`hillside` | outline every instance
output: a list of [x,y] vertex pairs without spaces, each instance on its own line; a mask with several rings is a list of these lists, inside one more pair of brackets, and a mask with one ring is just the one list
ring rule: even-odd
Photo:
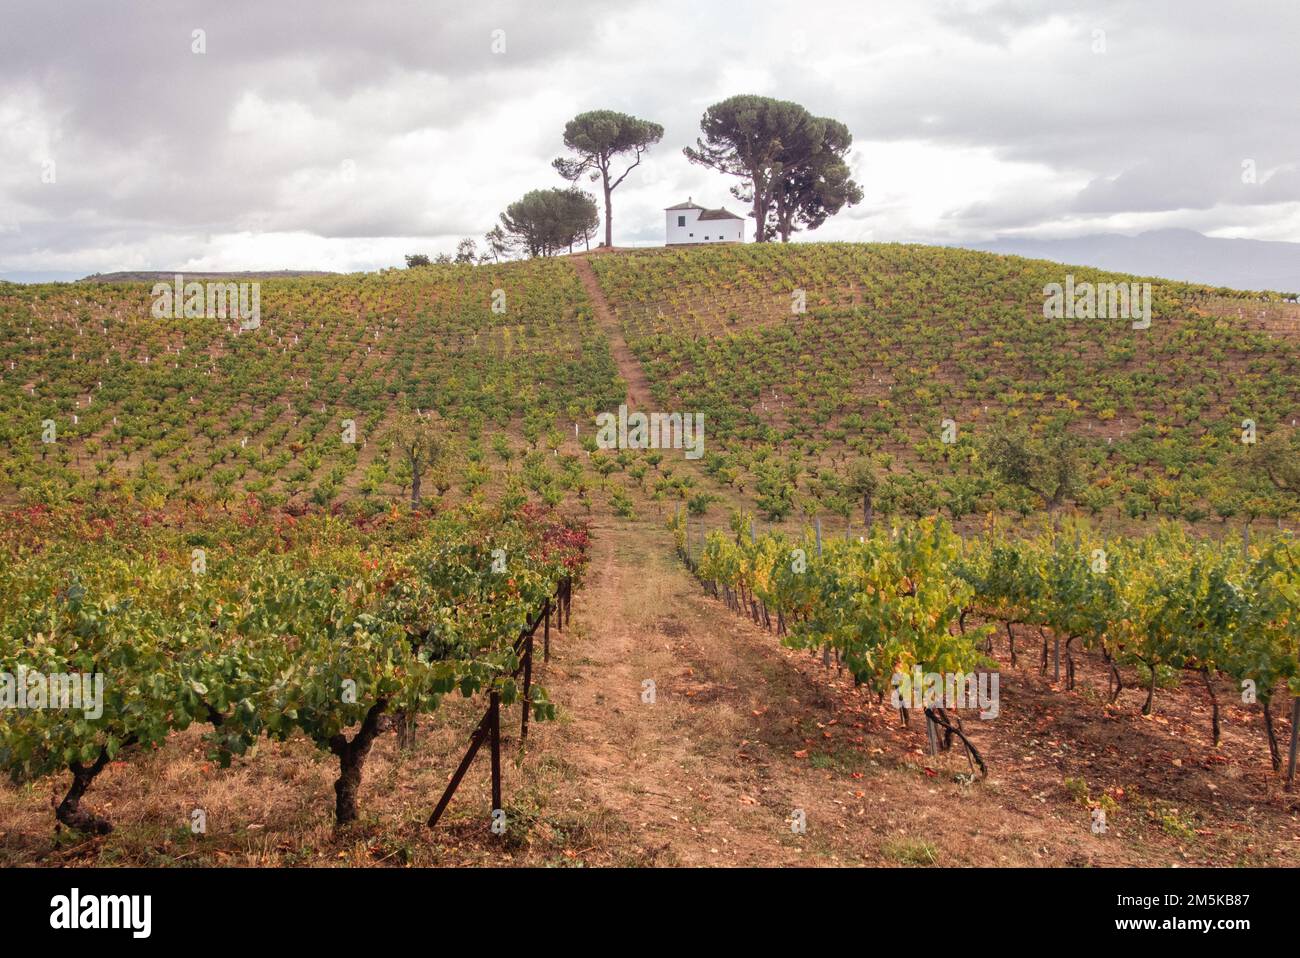
[[[1263,470],[1273,449],[1293,442],[1300,401],[1299,307],[1274,298],[1153,279],[1150,328],[1122,319],[1044,319],[1044,286],[1066,278],[1055,264],[962,250],[879,244],[803,244],[603,253],[506,263],[264,281],[260,321],[154,318],[148,282],[0,288],[0,531],[0,673],[36,659],[52,670],[108,661],[114,676],[105,727],[35,709],[0,727],[0,760],[16,781],[0,788],[0,864],[296,865],[1279,865],[1300,859],[1298,806],[1283,777],[1300,676],[1300,552],[1291,533],[1300,503]],[[703,456],[598,444],[596,416],[619,406],[705,416]],[[895,707],[890,683],[912,668],[1001,679],[996,720],[983,721],[964,705]],[[992,439],[1016,428],[1077,461],[1080,483],[1056,502],[994,461]],[[479,761],[437,827],[425,824],[492,695],[507,755],[504,800]],[[407,508],[413,477],[394,430],[407,405],[433,449],[419,506]],[[96,781],[83,807],[58,802],[91,766]],[[1075,267],[1077,283],[1134,279]],[[1258,444],[1240,442],[1244,418],[1256,421]],[[556,610],[575,581],[571,621]]]
[[[489,267],[441,267],[379,275],[265,281],[261,286],[261,328],[243,331],[238,320],[153,319],[149,285],[132,283],[10,288],[0,298],[0,337],[4,338],[0,395],[14,413],[0,429],[3,492],[38,500],[86,499],[117,491],[144,502],[257,495],[268,505],[313,501],[320,505],[361,493],[398,494],[405,484],[384,429],[399,399],[443,417],[468,461],[455,485],[468,493],[489,477],[480,466],[492,434],[513,428],[534,440],[561,424],[592,417],[597,406],[614,400],[613,365],[570,265],[555,260]],[[58,443],[42,444],[41,422],[55,421]],[[505,313],[492,313],[493,291],[503,290]],[[341,441],[344,420],[355,423],[355,442]]]
[[[638,368],[622,372],[643,382],[659,409],[704,413],[708,438],[699,490],[750,504],[773,521],[801,515],[849,515],[853,497],[844,483],[854,461],[868,458],[882,475],[881,510],[903,514],[1033,512],[1042,498],[993,476],[979,463],[979,444],[996,426],[1023,426],[1036,433],[1068,429],[1084,464],[1073,502],[1098,518],[1126,521],[1168,516],[1196,523],[1238,517],[1293,518],[1297,506],[1251,465],[1261,448],[1289,442],[1300,410],[1300,306],[1256,295],[1152,279],[1152,328],[1135,331],[1125,319],[1043,319],[1043,287],[1066,278],[1057,264],[959,250],[891,245],[801,244],[595,254],[586,259]],[[384,420],[399,397],[442,416],[465,446],[471,468],[451,486],[466,494],[489,478],[483,459],[493,441],[535,448],[546,433],[557,452],[592,452],[593,415],[618,403],[609,327],[600,327],[571,260],[264,281],[261,329],[241,331],[235,321],[150,318],[148,284],[9,287],[0,295],[0,396],[14,412],[0,428],[4,459],[0,493],[42,500],[117,490],[156,500],[255,493],[270,505],[401,490],[406,485],[384,436]],[[1076,267],[1076,282],[1126,282],[1135,278]],[[357,423],[358,442],[345,448],[335,435],[346,418]],[[1239,442],[1244,418],[1256,422],[1258,448]],[[58,446],[41,443],[41,422],[57,423]],[[795,290],[802,290],[807,312],[791,313]],[[505,313],[491,311],[499,288]]]
[[[884,475],[883,509],[912,514],[1034,510],[1036,497],[981,478],[976,462],[978,439],[1000,423],[1069,431],[1086,465],[1076,502],[1091,515],[1133,519],[1165,515],[1193,521],[1239,514],[1294,516],[1295,500],[1248,480],[1254,449],[1239,442],[1243,418],[1255,420],[1260,443],[1290,443],[1300,409],[1300,306],[1249,294],[1152,279],[1152,327],[1136,331],[1126,319],[1043,319],[1044,288],[1048,283],[1131,282],[1135,277],[977,252],[896,245],[801,244],[642,252],[591,258],[607,298],[644,369],[657,403],[670,409],[702,410],[712,430],[706,469],[734,487],[750,489],[769,518],[828,510],[847,515],[845,464],[870,456]],[[955,425],[955,443],[942,443],[942,421]],[[791,312],[801,290],[806,312]]]

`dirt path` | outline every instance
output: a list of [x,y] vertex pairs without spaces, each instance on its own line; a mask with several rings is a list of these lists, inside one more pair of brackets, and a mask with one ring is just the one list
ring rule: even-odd
[[[1225,807],[1218,798],[1234,788],[1232,773],[1217,767],[1208,772],[1220,791],[1178,783],[1179,802],[1164,801],[1160,782],[1147,787],[1141,754],[1169,767],[1169,734],[1134,718],[1116,762],[1134,775],[1105,835],[1092,834],[1092,814],[1065,783],[1076,761],[1097,799],[1103,782],[1095,757],[1115,752],[1115,717],[1099,714],[1077,723],[1095,704],[1052,688],[1031,669],[1005,675],[1002,702],[1009,721],[967,724],[992,767],[987,781],[971,781],[961,752],[927,756],[922,728],[901,728],[897,712],[875,703],[817,656],[782,648],[776,638],[706,595],[671,553],[671,540],[650,520],[632,524],[607,519],[597,523],[589,581],[575,599],[573,625],[559,640],[544,680],[565,718],[541,729],[541,751],[565,769],[562,780],[548,782],[542,805],[561,806],[599,828],[602,836],[579,856],[593,864],[726,865],[1036,865],[1279,864],[1297,860],[1297,822],[1256,778],[1240,784],[1245,790]],[[1197,748],[1175,763],[1201,778]],[[791,831],[796,809],[805,813],[806,834]],[[646,679],[654,682],[654,703],[643,701]]]
[[[955,829],[972,797],[953,782],[887,767],[882,748],[874,758],[861,729],[865,716],[844,715],[818,662],[780,648],[774,638],[706,596],[668,551],[669,541],[654,530],[612,525],[597,528],[590,580],[575,602],[575,621],[583,627],[565,638],[547,683],[571,720],[547,731],[560,733],[545,748],[560,748],[577,773],[580,792],[623,821],[646,863],[739,865],[889,863],[942,857],[946,864],[979,862],[959,849],[940,849],[938,833]],[[981,825],[1003,848],[996,863],[1038,863],[1032,830],[1017,816],[1002,814],[1002,822]],[[796,810],[802,810],[808,831],[800,836],[791,829]],[[642,702],[643,681],[655,682],[655,703]],[[950,793],[951,802],[919,800],[926,794]]]
[[648,408],[651,404],[651,394],[647,377],[623,336],[621,328],[608,303],[587,257],[582,255],[575,255],[570,258],[593,305],[597,321],[609,342],[612,354],[621,376],[627,384],[629,408]]
[[[668,537],[652,529],[610,524],[597,528],[590,580],[575,602],[575,630],[561,641],[546,682],[570,720],[548,729],[545,749],[559,749],[576,774],[575,786],[601,814],[619,818],[635,846],[622,852],[645,863],[690,865],[915,864],[1041,864],[1052,859],[1041,852],[1049,840],[1064,861],[1060,825],[1026,823],[1023,815],[988,807],[951,779],[966,763],[945,757],[930,767],[944,769],[944,778],[931,777],[919,766],[896,768],[897,742],[869,743],[862,729],[867,717],[842,710],[829,675],[814,659],[782,649],[772,637],[708,597],[670,554]],[[965,848],[949,844],[953,835],[983,835],[987,840]],[[802,810],[808,829],[801,835],[791,830],[796,810]],[[643,681],[655,682],[655,703],[642,702]],[[1089,837],[1085,814],[1073,830],[1083,842]],[[920,749],[921,736],[912,734],[904,747]]]

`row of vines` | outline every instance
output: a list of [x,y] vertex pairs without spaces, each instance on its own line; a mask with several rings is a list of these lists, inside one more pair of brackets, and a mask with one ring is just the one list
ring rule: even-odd
[[[1226,677],[1246,702],[1258,704],[1275,771],[1283,764],[1270,704],[1281,693],[1300,694],[1300,544],[1287,534],[1251,546],[1193,538],[1171,523],[1142,538],[1104,538],[1084,522],[1067,523],[1032,537],[1013,537],[998,529],[966,540],[936,516],[890,529],[877,525],[866,537],[822,541],[811,530],[796,538],[773,532],[755,536],[748,519],[737,512],[730,532],[713,531],[695,548],[683,517],[670,519],[679,550],[708,589],[778,633],[790,648],[821,648],[835,655],[857,682],[883,698],[897,675],[920,670],[943,675],[998,668],[991,655],[994,633],[1004,626],[1015,666],[1014,625],[1035,627],[1042,637],[1040,667],[1047,670],[1050,647],[1058,668],[1064,656],[1066,688],[1074,688],[1075,654],[1095,652],[1108,664],[1111,702],[1123,688],[1124,671],[1137,674],[1146,687],[1145,714],[1155,709],[1158,681],[1180,671],[1196,677],[1214,698],[1211,735],[1220,744],[1219,707],[1213,680]],[[950,735],[962,736],[976,761],[983,761],[962,734],[960,716],[927,706],[926,714]]]
[[[516,639],[563,584],[566,591],[583,573],[587,540],[585,528],[535,507],[469,510],[435,516],[394,510],[367,520],[318,512],[299,517],[261,509],[251,499],[247,510],[234,515],[200,508],[151,512],[36,507],[3,516],[0,527],[0,668],[9,701],[0,724],[0,767],[18,782],[56,773],[70,774],[72,783],[56,814],[63,824],[84,831],[105,832],[111,825],[80,806],[84,792],[107,763],[160,745],[174,732],[201,725],[213,758],[225,766],[261,741],[302,735],[339,761],[335,811],[339,823],[354,819],[366,756],[377,734],[437,708],[446,695],[495,691],[505,706],[520,701]],[[49,676],[100,676],[103,689],[95,708],[50,694]],[[544,689],[534,684],[521,704],[540,720],[554,715]]]

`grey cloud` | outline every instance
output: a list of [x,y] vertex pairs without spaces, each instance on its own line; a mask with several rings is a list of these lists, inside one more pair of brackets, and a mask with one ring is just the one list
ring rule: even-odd
[[[0,41],[0,116],[19,120],[0,132],[0,270],[41,253],[65,262],[80,255],[88,271],[121,266],[113,257],[158,256],[169,241],[180,245],[160,266],[205,255],[209,236],[250,231],[342,238],[479,235],[524,188],[561,184],[550,168],[565,119],[582,109],[611,106],[662,122],[666,137],[616,195],[616,210],[633,212],[615,231],[640,242],[659,236],[658,209],[687,195],[735,207],[729,179],[685,163],[680,147],[693,143],[707,103],[740,91],[782,96],[847,122],[864,157],[878,144],[915,143],[933,150],[977,149],[1004,163],[1028,164],[1080,189],[998,189],[920,221],[907,210],[926,198],[866,187],[889,201],[843,213],[816,235],[845,239],[869,228],[876,238],[901,223],[928,235],[984,236],[997,231],[1039,229],[1083,217],[1217,229],[1241,223],[1284,223],[1300,197],[1300,106],[1294,96],[1300,73],[1289,39],[1300,34],[1300,8],[1280,0],[1225,7],[1209,0],[1126,3],[1115,0],[945,0],[907,5],[841,0],[792,7],[776,0],[755,4],[746,14],[677,0],[613,5],[586,0],[550,6],[522,0],[494,3],[171,2],[164,4],[10,0]],[[41,184],[39,163],[48,152],[58,162],[58,185]],[[1242,184],[1241,162],[1255,158],[1261,182]],[[190,31],[206,30],[207,54],[190,53]],[[505,30],[506,54],[489,49],[494,29]],[[1091,51],[1097,29],[1105,31],[1106,53]],[[340,182],[342,162],[354,164],[355,181]]]

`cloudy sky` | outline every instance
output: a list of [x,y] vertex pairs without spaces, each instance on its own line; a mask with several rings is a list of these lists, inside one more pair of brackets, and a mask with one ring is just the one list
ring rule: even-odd
[[959,243],[1009,236],[1059,237],[1177,226],[1217,236],[1300,241],[1300,5],[1290,0],[1225,4],[1218,0],[968,0],[727,3],[609,0],[446,2],[99,0],[4,0],[0,56],[0,276],[142,269],[372,269],[401,264],[405,252],[451,250],[462,235],[481,237],[506,205],[531,188],[565,185],[551,168],[565,121],[584,109],[612,108],[660,122],[666,135],[615,194],[615,242],[624,245],[662,242],[664,207],[686,199],[740,210],[726,177],[685,161],[706,106],[736,92],[787,98],[846,123],[855,136],[852,164],[866,197],[809,238]]

